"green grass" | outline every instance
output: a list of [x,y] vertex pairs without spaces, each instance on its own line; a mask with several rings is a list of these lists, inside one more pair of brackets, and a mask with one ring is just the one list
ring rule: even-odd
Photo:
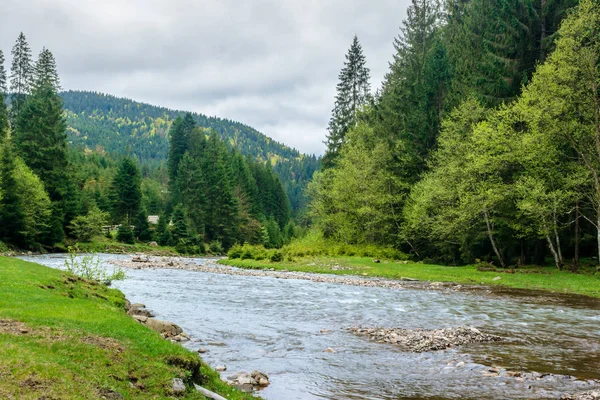
[[0,399],[72,398],[85,399],[111,398],[110,393],[118,392],[126,399],[160,399],[169,397],[172,378],[180,377],[188,383],[188,391],[179,398],[190,399],[204,399],[190,385],[195,382],[232,400],[255,399],[228,386],[220,380],[218,374],[203,363],[198,355],[164,339],[127,316],[123,308],[125,299],[121,292],[47,267],[0,256]]
[[[287,256],[285,261],[273,263],[267,260],[237,259],[228,259],[219,261],[223,264],[244,268],[258,269],[271,268],[278,270],[300,271],[316,273],[325,273],[341,275],[363,275],[393,279],[410,278],[428,281],[451,282],[474,285],[482,284],[489,285],[501,285],[513,288],[532,289],[563,293],[577,294],[600,298],[600,274],[594,273],[590,270],[586,273],[576,274],[565,271],[560,271],[551,267],[529,267],[512,270],[508,273],[501,271],[480,271],[474,266],[452,267],[409,262],[410,261],[391,261],[383,260],[379,263],[375,263],[373,259],[368,257],[328,256],[308,256],[293,258],[291,262]],[[493,279],[500,276],[500,280]]]
[[103,237],[96,237],[92,242],[81,242],[75,243],[80,252],[91,253],[142,253],[159,256],[174,256],[179,255],[173,247],[165,246],[159,246],[155,247],[142,243],[129,244],[123,243]]

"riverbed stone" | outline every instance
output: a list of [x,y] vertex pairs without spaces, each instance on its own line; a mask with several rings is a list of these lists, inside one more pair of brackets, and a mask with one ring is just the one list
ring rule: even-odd
[[594,390],[582,392],[574,394],[570,394],[564,395],[560,397],[560,400],[600,400],[600,389],[596,390]]

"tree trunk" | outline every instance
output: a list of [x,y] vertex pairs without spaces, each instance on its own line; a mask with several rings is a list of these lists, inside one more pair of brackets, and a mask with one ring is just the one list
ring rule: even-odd
[[548,244],[548,246],[555,260],[555,264],[558,269],[561,270],[562,268],[561,261],[559,258],[559,256],[555,248],[549,235],[546,236],[546,237]]
[[579,261],[580,263],[579,257],[580,235],[580,225],[579,218],[580,220],[579,200],[576,201],[575,225],[575,239],[574,248],[573,269],[573,273],[579,269]]
[[[488,235],[490,241],[493,249],[502,267],[503,268],[507,268],[503,258],[496,245],[495,241],[493,237],[493,234],[487,210],[484,210],[483,214],[486,223]],[[599,234],[599,244],[600,242],[600,232]]]

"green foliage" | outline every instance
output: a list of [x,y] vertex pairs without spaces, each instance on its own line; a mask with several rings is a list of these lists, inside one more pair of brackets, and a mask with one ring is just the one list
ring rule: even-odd
[[140,211],[142,197],[141,190],[141,177],[140,172],[134,161],[129,158],[124,158],[121,162],[112,183],[110,190],[110,196],[112,204],[112,217],[113,221],[124,221],[128,224],[132,224]]
[[133,244],[135,243],[135,239],[134,232],[129,224],[125,221],[124,221],[119,225],[117,233],[117,240],[120,242],[129,244]]
[[210,252],[213,254],[222,254],[224,253],[224,249],[220,241],[212,241],[209,245]]
[[81,215],[72,220],[70,228],[72,233],[77,240],[83,242],[89,242],[95,237],[101,235],[103,232],[102,227],[108,223],[108,213],[102,211],[97,208],[91,208],[86,215]]
[[[128,155],[139,160],[141,165],[151,169],[162,168],[169,155],[169,142],[174,120],[186,114],[180,112],[98,93],[68,91],[61,94],[65,104],[69,138],[73,145],[100,153],[108,152],[117,156]],[[269,163],[280,176],[287,195],[290,199],[294,211],[301,211],[306,204],[303,191],[320,163],[316,157],[304,155],[265,136],[249,126],[229,120],[192,113],[192,118],[202,131],[215,131],[228,147],[234,148],[245,156],[250,156],[262,163]],[[175,163],[170,164],[171,168],[169,173],[165,173],[164,183],[174,172]],[[176,152],[178,160],[186,152]],[[146,205],[151,214],[156,214]]]
[[152,240],[153,233],[149,226],[147,213],[143,207],[141,207],[134,222],[135,224],[134,232],[134,236],[139,240],[145,242]]
[[103,266],[100,259],[91,255],[79,255],[76,247],[70,247],[68,249],[69,254],[67,259],[65,261],[65,267],[67,271],[82,278],[104,283],[116,280],[123,280],[126,276],[125,272],[120,268],[115,268],[109,272],[107,268]]
[[344,143],[346,134],[357,122],[360,109],[368,103],[370,99],[370,71],[366,66],[366,60],[357,36],[355,35],[342,69],[339,75],[339,82],[336,88],[335,104],[329,124],[326,144],[327,150],[323,160],[323,167],[328,168],[334,166],[335,162]]

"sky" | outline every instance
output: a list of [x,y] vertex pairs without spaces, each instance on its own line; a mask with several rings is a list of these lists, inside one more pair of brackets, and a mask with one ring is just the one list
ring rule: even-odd
[[271,138],[309,154],[322,154],[339,74],[354,35],[358,35],[371,72],[371,88],[379,87],[394,52],[392,44],[405,17],[409,0],[3,0],[0,22],[0,48],[7,58],[6,69],[10,68],[10,51],[19,33],[24,32],[36,58],[43,46],[51,50],[57,60],[63,89],[97,91],[156,105],[235,120],[250,125]]

